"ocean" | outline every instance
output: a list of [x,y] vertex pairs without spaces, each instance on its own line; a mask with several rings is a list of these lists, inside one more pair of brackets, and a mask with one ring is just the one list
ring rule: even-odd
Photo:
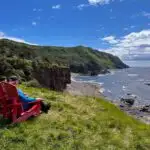
[[111,70],[111,72],[110,74],[94,76],[79,76],[75,77],[75,80],[80,81],[95,83],[101,85],[100,92],[102,92],[104,96],[106,96],[108,100],[118,101],[123,97],[127,98],[131,97],[131,96],[135,98],[135,105],[141,106],[142,105],[150,105],[150,86],[146,84],[150,83],[150,66],[145,67],[141,66],[139,67],[132,67],[127,69],[115,70]]

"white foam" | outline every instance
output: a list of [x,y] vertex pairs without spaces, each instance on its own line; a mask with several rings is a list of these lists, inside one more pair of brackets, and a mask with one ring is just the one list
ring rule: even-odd
[[112,93],[112,91],[108,89],[107,91],[110,93]]
[[104,88],[100,88],[99,92],[102,93],[106,92],[105,91],[105,89]]
[[127,90],[126,89],[126,86],[122,86],[123,91]]
[[110,74],[110,75],[114,75],[115,73],[115,71],[111,71]]
[[142,82],[146,80],[143,79],[139,79],[138,81]]
[[128,74],[129,77],[137,77],[139,75],[137,74]]
[[99,74],[98,77],[105,76],[107,74]]

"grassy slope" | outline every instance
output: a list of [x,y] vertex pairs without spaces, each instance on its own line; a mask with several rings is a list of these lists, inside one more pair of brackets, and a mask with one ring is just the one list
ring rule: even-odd
[[61,93],[51,92],[45,89],[26,88],[25,86],[20,86],[24,91],[30,95],[44,98],[52,103],[52,109],[49,114],[43,114],[38,117],[33,119],[9,128],[4,128],[0,130],[0,149],[13,149],[17,149],[21,150],[26,149],[41,149],[39,150],[47,149],[45,150],[52,149],[105,149],[107,150],[112,149],[116,150],[121,149],[121,150],[126,149],[137,149],[141,150],[145,149],[150,150],[150,127],[133,119],[122,112],[113,105],[101,99],[90,98],[84,97],[75,97],[67,95]]

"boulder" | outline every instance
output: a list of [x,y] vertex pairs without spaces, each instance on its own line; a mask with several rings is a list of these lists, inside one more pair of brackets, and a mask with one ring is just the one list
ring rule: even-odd
[[134,104],[135,100],[136,99],[130,98],[121,98],[121,100],[119,101],[123,102],[123,103],[128,105],[131,106]]
[[33,76],[40,84],[41,85],[45,87],[52,89],[50,90],[62,91],[68,86],[66,85],[71,83],[71,73],[69,68],[64,68],[54,67],[52,68],[46,68],[34,69],[34,71],[32,73]]
[[150,105],[147,105],[143,106],[140,110],[140,111],[145,112],[150,112]]
[[150,83],[145,83],[145,85],[150,86]]

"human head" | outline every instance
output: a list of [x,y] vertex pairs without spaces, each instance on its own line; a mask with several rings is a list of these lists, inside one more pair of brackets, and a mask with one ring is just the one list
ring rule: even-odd
[[16,76],[13,76],[9,77],[9,83],[15,85],[16,86],[19,82],[18,77]]
[[0,82],[7,82],[7,78],[4,76],[0,76]]

